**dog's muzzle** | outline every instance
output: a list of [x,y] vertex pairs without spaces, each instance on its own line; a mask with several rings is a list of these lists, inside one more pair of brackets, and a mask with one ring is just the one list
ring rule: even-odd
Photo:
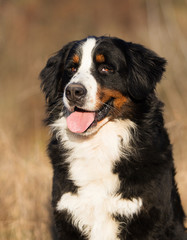
[[87,131],[88,129],[96,127],[103,119],[107,117],[109,112],[110,112],[113,102],[113,101],[112,97],[108,102],[102,104],[102,106],[98,109],[93,110],[85,109],[85,102],[87,98],[87,89],[80,83],[71,83],[66,87],[65,91],[65,95],[68,101],[69,106],[73,109],[69,112],[69,113],[66,119],[67,123],[67,126],[70,131],[76,133],[83,133]]

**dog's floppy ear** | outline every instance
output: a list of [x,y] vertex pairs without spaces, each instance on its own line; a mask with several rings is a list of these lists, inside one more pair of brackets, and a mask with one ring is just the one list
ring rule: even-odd
[[40,79],[42,80],[41,84],[41,88],[45,95],[46,99],[47,102],[51,102],[55,100],[58,95],[58,90],[59,90],[62,79],[63,68],[70,49],[71,49],[73,42],[71,42],[65,46],[58,52],[53,56],[49,58],[46,65],[40,74]]
[[157,81],[158,83],[161,79],[162,75],[165,70],[166,61],[165,59],[158,56],[157,54],[150,50],[145,48],[141,45],[138,44],[128,43],[126,59],[127,61],[128,74],[127,79],[127,86],[129,94],[135,99],[137,100],[141,100],[145,98],[148,94],[154,91]]

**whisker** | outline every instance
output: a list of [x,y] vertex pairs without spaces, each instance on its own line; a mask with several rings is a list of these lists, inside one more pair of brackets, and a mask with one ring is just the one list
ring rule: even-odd
[[101,103],[103,105],[108,107],[116,114],[120,113],[119,109],[118,109],[113,106],[111,106],[111,105],[100,100],[97,100],[97,103]]

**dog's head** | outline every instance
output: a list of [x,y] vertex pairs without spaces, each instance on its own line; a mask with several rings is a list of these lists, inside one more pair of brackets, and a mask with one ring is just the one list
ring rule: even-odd
[[90,37],[79,41],[75,41],[68,44],[64,47],[54,56],[49,59],[46,66],[41,72],[42,88],[46,96],[46,99],[50,107],[51,116],[58,113],[52,109],[61,109],[58,115],[63,113],[63,117],[66,118],[67,128],[72,132],[79,134],[90,134],[95,132],[101,127],[109,121],[113,120],[120,117],[124,111],[125,106],[129,106],[130,102],[137,102],[145,100],[149,95],[153,93],[157,82],[159,82],[164,71],[166,61],[162,58],[158,57],[155,53],[147,49],[140,45],[127,42],[117,38],[105,37]]

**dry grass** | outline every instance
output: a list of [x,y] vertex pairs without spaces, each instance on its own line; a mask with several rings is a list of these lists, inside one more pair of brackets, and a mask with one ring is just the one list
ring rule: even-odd
[[44,108],[43,97],[40,92],[39,87],[38,75],[48,57],[68,41],[81,38],[90,35],[115,35],[124,39],[142,43],[156,51],[162,56],[166,57],[168,61],[168,69],[164,79],[158,90],[160,96],[166,104],[166,122],[174,148],[174,153],[177,170],[177,180],[184,207],[187,213],[187,194],[185,190],[187,186],[187,165],[186,161],[187,151],[186,145],[187,139],[187,83],[186,79],[187,71],[186,65],[187,61],[187,2],[170,0],[163,1],[143,0],[134,0],[120,1],[116,4],[115,0],[92,1],[82,0],[78,5],[76,0],[65,1],[9,0],[0,2],[0,56],[1,60],[0,69],[0,110],[1,114],[0,123],[0,207],[0,240],[34,240],[51,239],[50,200],[52,170],[45,152],[48,137],[47,131],[42,125],[41,121],[44,116]]

